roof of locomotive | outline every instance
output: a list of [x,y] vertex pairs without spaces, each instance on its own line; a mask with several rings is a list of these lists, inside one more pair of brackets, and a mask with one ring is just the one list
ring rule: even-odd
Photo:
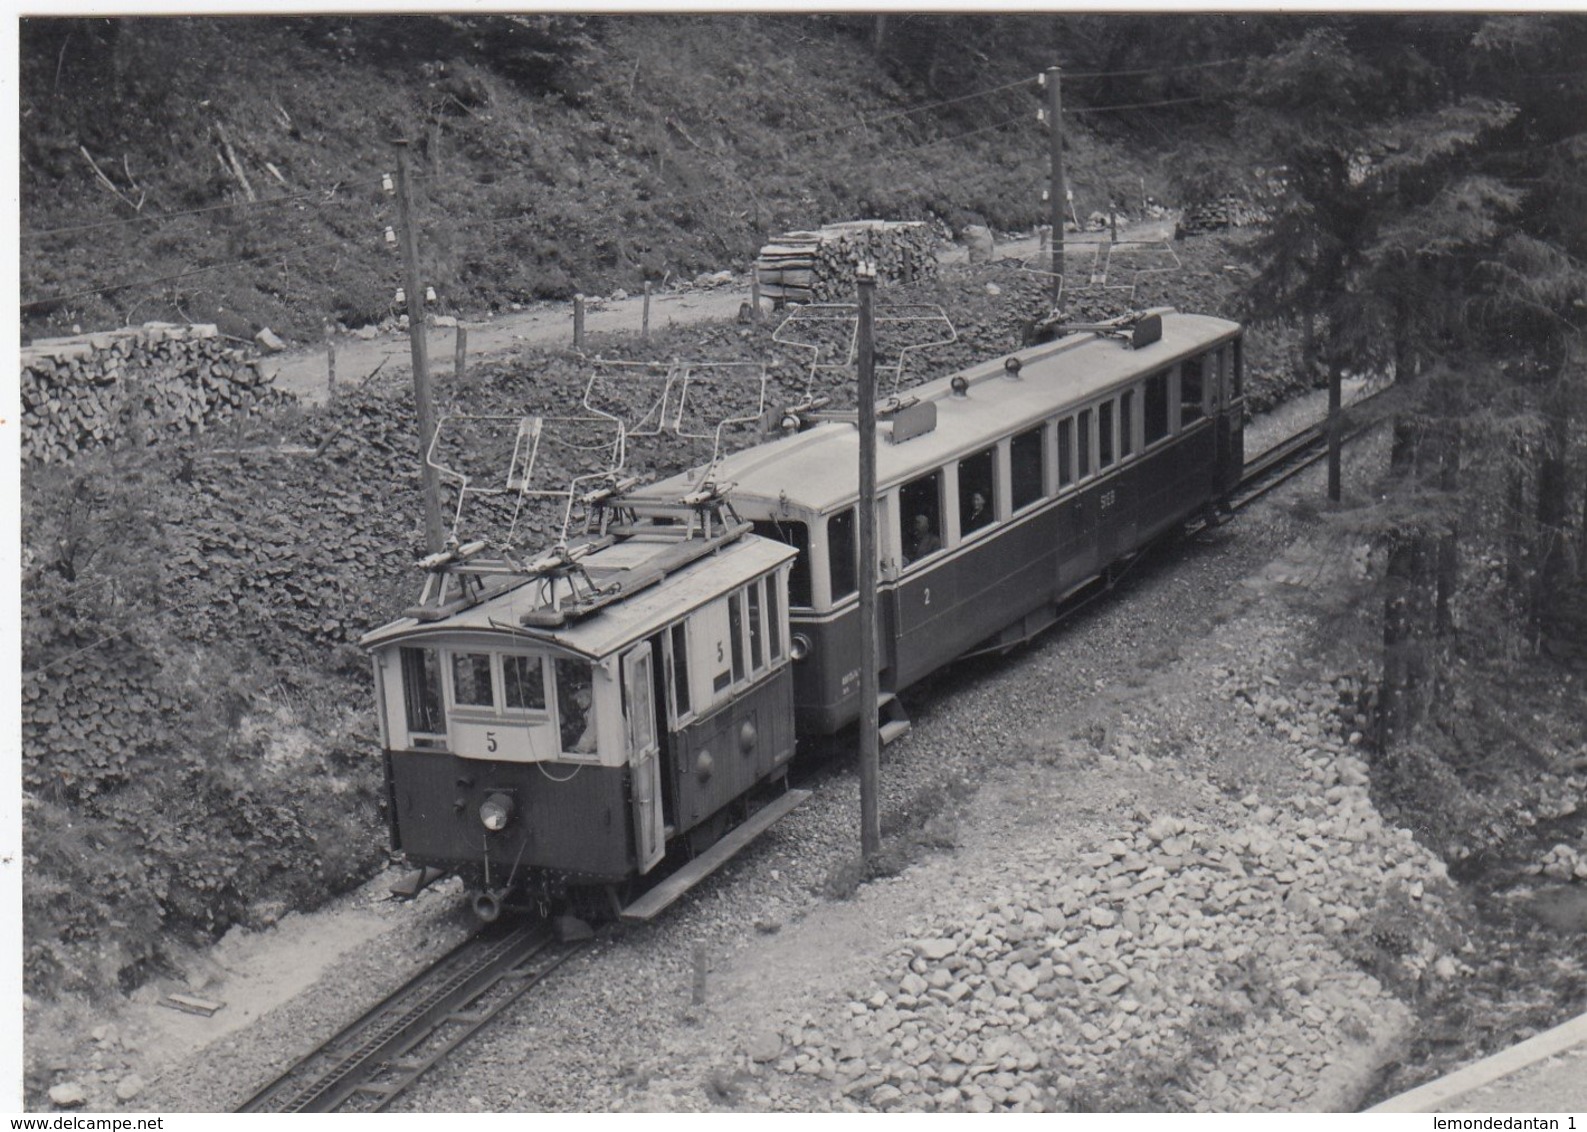
[[[967,398],[952,397],[951,374],[906,391],[911,396],[937,403],[936,429],[898,444],[877,444],[877,483],[884,488],[980,448],[1026,424],[1034,426],[1069,406],[1080,404],[1128,380],[1162,368],[1236,335],[1240,324],[1216,317],[1163,311],[1161,340],[1138,349],[1091,332],[1077,332],[1055,342],[1023,349],[958,372],[971,382]],[[793,506],[824,512],[853,500],[857,490],[858,432],[849,422],[824,422],[800,433],[739,451],[725,458],[712,473],[716,483],[732,484],[730,495],[736,505],[759,500],[776,506],[784,497]],[[693,471],[632,491],[629,500],[666,499],[686,493],[698,472]],[[1020,358],[1020,380],[1004,378],[1004,362],[1008,356]]]
[[[797,551],[782,543],[745,534],[625,599],[602,607],[595,613],[555,628],[524,627],[519,616],[544,607],[538,582],[532,579],[444,618],[428,622],[406,616],[369,632],[359,642],[366,649],[468,633],[489,633],[509,636],[526,644],[549,644],[596,659],[613,654],[628,644],[651,635],[691,611],[795,557]],[[606,572],[641,569],[651,557],[674,544],[627,539],[590,555],[581,561],[600,584],[609,581]]]

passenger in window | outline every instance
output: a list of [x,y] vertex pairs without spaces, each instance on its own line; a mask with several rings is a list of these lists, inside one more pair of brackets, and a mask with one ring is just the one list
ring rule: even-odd
[[913,521],[913,526],[904,549],[904,557],[906,565],[935,552],[940,549],[940,541],[932,526],[930,518],[925,514],[917,514]]
[[985,495],[977,491],[972,494],[969,509],[962,526],[966,531],[977,529],[991,521],[991,516]]

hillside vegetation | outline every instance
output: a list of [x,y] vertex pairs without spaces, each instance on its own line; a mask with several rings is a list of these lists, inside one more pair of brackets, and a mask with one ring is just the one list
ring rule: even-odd
[[[287,336],[315,336],[326,322],[357,326],[392,314],[401,261],[382,236],[398,211],[380,183],[395,166],[394,138],[409,138],[426,269],[442,310],[479,312],[522,299],[595,293],[745,264],[770,234],[864,215],[1021,229],[1039,222],[1047,163],[1036,76],[1065,34],[1061,20],[1032,21],[1022,58],[995,58],[951,37],[925,55],[906,38],[925,29],[894,22],[901,59],[878,55],[873,28],[865,17],[651,16],[205,18],[24,21],[22,39],[23,315],[26,330],[41,335],[155,319],[213,321],[241,338],[266,325]],[[1111,187],[1165,195],[1155,163],[1077,118],[1070,137],[1069,173],[1079,209],[1104,208]]]

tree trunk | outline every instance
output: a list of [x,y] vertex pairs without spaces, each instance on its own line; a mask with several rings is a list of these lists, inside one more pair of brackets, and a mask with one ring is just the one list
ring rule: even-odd
[[[1457,522],[1451,517],[1438,539],[1436,570],[1435,630],[1440,639],[1454,636],[1453,600],[1457,589],[1459,567],[1458,544],[1459,530]],[[1461,457],[1461,434],[1457,420],[1446,422],[1439,482],[1440,491],[1452,500],[1458,488]]]
[[1426,540],[1421,534],[1407,531],[1394,535],[1386,571],[1383,625],[1383,672],[1379,697],[1379,750],[1386,752],[1395,750],[1421,719],[1426,670],[1421,627],[1427,567]]
[[1565,582],[1569,557],[1565,545],[1568,504],[1567,469],[1569,415],[1563,367],[1544,399],[1544,441],[1538,467],[1534,559],[1536,566],[1533,578],[1534,588],[1531,605],[1533,628],[1541,629],[1548,603]]

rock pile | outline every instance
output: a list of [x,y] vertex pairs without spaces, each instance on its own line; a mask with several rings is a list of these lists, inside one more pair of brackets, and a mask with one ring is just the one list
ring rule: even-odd
[[140,442],[188,435],[236,415],[254,412],[289,399],[272,385],[249,350],[226,344],[213,325],[182,326],[149,322],[142,327],[64,338],[39,340],[22,350],[20,393],[23,410],[22,459],[46,463],[68,460],[79,451],[136,436]]

